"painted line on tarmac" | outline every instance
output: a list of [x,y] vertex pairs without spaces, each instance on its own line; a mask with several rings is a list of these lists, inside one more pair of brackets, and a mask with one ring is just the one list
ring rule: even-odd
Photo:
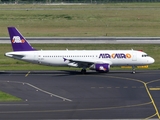
[[28,71],[28,73],[24,76],[27,77],[30,73],[30,71]]
[[149,91],[148,86],[147,88],[147,83],[144,83],[146,90],[152,102],[155,109],[157,115],[160,120],[160,115],[157,107],[151,94]]
[[35,86],[28,83],[24,83],[27,84],[29,86],[34,88],[38,90],[47,94],[51,95],[52,98],[52,96],[62,99],[64,101],[71,101],[69,102],[73,101],[69,99],[55,94],[49,92],[41,89]]
[[160,79],[151,81],[149,82],[145,82],[141,80],[137,79],[129,78],[122,77],[108,76],[100,76],[103,77],[107,77],[120,79],[133,81],[142,83],[144,86],[146,90],[146,92],[147,92],[152,104],[153,104],[153,106],[156,112],[156,114],[158,118],[159,119],[160,119],[160,115],[157,107],[151,94],[149,90],[149,86],[148,88],[147,84],[160,81]]
[[69,109],[55,110],[43,110],[33,111],[35,110],[31,111],[0,111],[0,114],[5,113],[42,113],[51,112],[51,113],[55,112],[53,113],[58,112],[64,112],[79,111],[93,111],[108,110],[119,109],[124,108],[128,108],[132,107],[143,106],[152,104],[152,102],[146,102],[148,103],[135,104],[123,106],[114,106],[110,107],[98,108],[89,108],[75,109]]
[[0,106],[26,106],[30,104],[28,104],[0,104]]
[[52,93],[44,90],[33,85],[29,83],[24,82],[12,81],[0,81],[1,82],[6,82],[15,83],[19,83],[25,85],[25,84],[31,87],[44,93],[49,94],[52,98],[52,96],[62,99],[63,101],[67,101],[72,102],[72,100],[58,95]]
[[156,91],[160,90],[160,88],[149,88],[149,90]]

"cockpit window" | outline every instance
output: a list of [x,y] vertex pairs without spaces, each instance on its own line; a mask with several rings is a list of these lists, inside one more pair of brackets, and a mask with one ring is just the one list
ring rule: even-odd
[[150,55],[144,54],[143,53],[142,57],[148,57]]

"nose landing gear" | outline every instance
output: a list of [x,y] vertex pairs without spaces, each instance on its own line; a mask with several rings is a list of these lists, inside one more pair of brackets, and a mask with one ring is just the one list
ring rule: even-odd
[[132,74],[135,74],[136,72],[135,66],[132,66]]

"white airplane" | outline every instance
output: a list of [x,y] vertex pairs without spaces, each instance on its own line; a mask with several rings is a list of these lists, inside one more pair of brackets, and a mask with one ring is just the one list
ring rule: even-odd
[[155,61],[152,57],[148,56],[145,52],[133,50],[37,50],[33,48],[21,34],[15,27],[8,27],[8,31],[10,36],[11,44],[12,44],[13,52],[9,52],[5,53],[5,56],[16,59],[25,61],[42,65],[55,66],[64,66],[77,67],[82,68],[81,73],[86,73],[86,69],[88,68],[92,70],[95,70],[99,72],[109,72],[110,68],[110,66],[132,66],[132,73],[135,73],[135,67],[138,66],[151,64]]

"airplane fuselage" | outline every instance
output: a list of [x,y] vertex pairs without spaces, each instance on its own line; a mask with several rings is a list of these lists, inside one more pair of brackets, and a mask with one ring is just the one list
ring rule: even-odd
[[71,65],[69,60],[72,59],[79,61],[88,61],[92,63],[108,63],[112,66],[131,65],[137,66],[138,65],[146,65],[150,64],[154,62],[154,59],[149,56],[148,57],[146,53],[140,51],[130,50],[43,50],[39,51],[31,51],[9,52],[5,54],[6,56],[17,59],[29,62],[45,65],[58,66],[70,66],[77,67],[75,63],[75,65],[72,63]]

